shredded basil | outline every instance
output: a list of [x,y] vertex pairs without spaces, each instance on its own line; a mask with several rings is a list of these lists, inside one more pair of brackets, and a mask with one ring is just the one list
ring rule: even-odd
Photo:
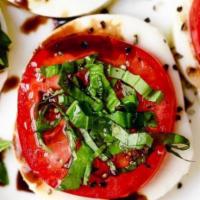
[[1,152],[5,150],[11,146],[11,142],[7,140],[0,139],[0,152]]
[[147,127],[151,127],[153,128],[157,127],[157,123],[156,122],[154,113],[150,112],[138,112],[136,115],[134,126],[139,129],[143,129]]
[[119,126],[115,124],[113,124],[112,127],[112,133],[113,137],[117,138],[120,142],[120,144],[123,148],[140,149],[144,148],[145,146],[150,147],[151,147],[153,143],[153,139],[150,134],[144,132],[140,133],[129,134],[128,132]]
[[0,71],[8,67],[8,59],[7,55],[9,48],[10,43],[11,45],[11,41],[7,35],[2,31],[1,26],[0,27]]
[[101,99],[105,99],[106,106],[107,108],[110,112],[114,112],[117,106],[118,107],[120,104],[120,102],[117,97],[109,82],[105,76],[104,72],[104,68],[103,64],[90,64],[89,72],[90,74],[90,84],[88,89],[91,95],[95,97],[98,95]]
[[142,79],[139,75],[135,75],[131,73],[130,72],[119,68],[115,68],[110,66],[107,71],[109,76],[113,78],[122,80],[125,83],[131,86],[132,87],[141,95],[147,100],[159,103],[163,98],[163,93],[160,91],[156,91],[152,89],[146,81]]
[[53,65],[51,66],[45,67],[41,67],[41,69],[40,69],[43,76],[47,77],[48,78],[49,78],[53,76],[58,75],[60,72],[60,65]]
[[88,146],[83,143],[80,148],[77,152],[77,159],[73,161],[73,162],[66,177],[64,179],[59,187],[59,189],[64,190],[71,190],[78,189],[82,183],[82,179],[84,179],[84,183],[87,183],[89,178],[91,165],[92,165],[93,157],[93,152]]
[[[7,171],[6,167],[4,163],[1,159],[1,154],[0,157],[0,184],[4,185],[8,185],[9,184],[9,180]],[[7,149],[11,146],[11,142],[7,140],[0,139],[0,153]]]
[[6,186],[4,185],[8,185],[9,184],[9,180],[7,170],[5,165],[3,161],[0,160],[0,184]]
[[[77,189],[82,185],[88,185],[92,171],[92,165],[94,158],[98,158],[107,163],[112,175],[116,175],[117,168],[112,160],[113,156],[122,153],[136,151],[138,155],[133,157],[129,165],[119,171],[126,172],[134,169],[141,164],[144,164],[149,154],[153,149],[154,145],[161,144],[165,145],[168,151],[181,158],[183,158],[173,149],[184,150],[188,149],[190,145],[188,140],[184,137],[176,134],[155,134],[147,132],[149,127],[153,128],[157,127],[156,117],[154,113],[149,111],[143,112],[138,112],[138,93],[148,100],[157,103],[161,101],[163,97],[162,91],[153,89],[141,76],[133,74],[126,70],[109,66],[97,59],[97,55],[91,55],[72,62],[68,62],[61,64],[41,67],[41,74],[47,78],[57,75],[59,76],[59,83],[61,90],[54,92],[40,103],[38,107],[38,115],[36,121],[37,132],[39,141],[48,151],[48,149],[42,141],[43,133],[56,127],[62,119],[65,121],[65,133],[69,140],[72,156],[68,173],[62,182],[59,188],[63,190],[72,190]],[[55,106],[61,116],[59,119],[50,122],[45,118],[51,105]],[[84,68],[86,69],[89,80],[87,85],[83,85],[81,79],[76,73]],[[113,88],[117,81],[120,85],[122,90],[122,97],[118,97],[115,92],[116,88]],[[78,137],[82,138],[81,147],[77,150],[76,144]],[[57,101],[51,103],[52,99]]]
[[88,129],[90,125],[89,122],[90,124],[90,118],[86,115],[85,114],[80,107],[78,101],[74,101],[68,109],[66,114],[69,116],[69,119],[77,129],[78,128]]
[[131,128],[133,125],[133,119],[134,117],[132,113],[126,112],[117,111],[111,114],[107,115],[107,117],[117,124],[124,128]]

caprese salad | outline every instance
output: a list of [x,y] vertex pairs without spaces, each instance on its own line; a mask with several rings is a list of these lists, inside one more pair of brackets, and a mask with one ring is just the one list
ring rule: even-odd
[[[192,147],[190,149],[191,133],[187,117],[184,110],[183,96],[178,72],[169,48],[163,37],[157,30],[146,23],[131,17],[119,15],[93,15],[79,18],[59,28],[46,40],[41,45],[35,52],[26,69],[19,88],[18,99],[17,133],[15,137],[15,148],[17,157],[20,163],[21,172],[32,190],[46,199],[65,199],[67,195],[71,199],[87,199],[91,198],[104,199],[116,199],[126,197],[134,193],[139,192],[154,200],[165,194],[188,170],[190,163],[182,159],[192,160]],[[168,173],[175,174],[169,178]],[[183,152],[179,150],[188,150]]]

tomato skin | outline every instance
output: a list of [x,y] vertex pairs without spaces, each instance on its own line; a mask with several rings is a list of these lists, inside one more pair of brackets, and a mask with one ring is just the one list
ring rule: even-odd
[[[32,108],[36,105],[39,100],[38,93],[40,90],[47,91],[49,87],[53,87],[58,84],[43,79],[36,82],[37,70],[30,63],[36,62],[39,68],[44,65],[48,65],[62,63],[67,60],[75,60],[95,52],[99,54],[100,60],[107,62],[115,66],[119,66],[128,62],[129,64],[128,70],[134,74],[138,74],[154,88],[163,91],[165,97],[163,101],[159,104],[148,102],[139,96],[139,111],[145,111],[149,110],[155,113],[158,124],[157,128],[149,130],[157,133],[172,132],[175,123],[176,103],[175,92],[169,77],[159,61],[151,56],[147,53],[139,48],[113,38],[101,36],[84,35],[74,35],[66,37],[63,41],[58,41],[54,44],[47,45],[42,48],[37,50],[26,70],[22,80],[22,84],[19,90],[18,101],[18,110],[17,125],[23,156],[33,171],[40,175],[41,178],[53,187],[57,187],[59,182],[67,173],[67,169],[59,165],[52,162],[49,158],[44,156],[45,152],[38,145],[34,129],[32,126]],[[110,199],[115,198],[124,197],[139,190],[156,172],[164,159],[167,150],[162,146],[157,146],[148,158],[147,161],[151,168],[141,164],[137,169],[127,173],[123,173],[117,176],[110,176],[106,179],[107,187],[95,187],[91,189],[89,186],[81,186],[78,190],[66,191],[81,196]],[[65,134],[62,131],[55,134],[55,142],[63,138],[62,147],[67,155],[62,154],[64,160],[68,160],[70,152],[67,138],[62,136]],[[80,45],[82,41],[87,41],[89,45],[88,49],[83,49]],[[99,180],[99,175],[94,173],[91,177],[92,180]],[[63,52],[63,55],[54,55],[58,49]],[[125,51],[126,47],[131,47],[131,51],[128,55]],[[34,94],[32,99],[28,98],[31,91]],[[24,89],[25,84],[29,84],[29,90]],[[55,154],[60,154],[59,149],[55,148]],[[25,121],[27,125],[27,129],[24,125]],[[96,161],[99,166],[102,164]]]
[[190,10],[189,17],[190,33],[191,31],[192,42],[195,50],[196,56],[199,62],[200,62],[200,0],[193,0],[192,6]]

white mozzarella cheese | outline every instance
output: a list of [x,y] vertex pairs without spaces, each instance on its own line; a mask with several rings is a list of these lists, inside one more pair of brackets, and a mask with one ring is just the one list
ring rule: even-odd
[[[180,1],[180,3],[181,8],[182,6],[182,10],[181,12],[177,12],[174,19],[173,30],[173,41],[175,49],[176,52],[182,56],[176,60],[179,63],[180,69],[188,81],[198,89],[200,89],[200,74],[199,63],[196,57],[192,42],[190,31],[189,18],[189,14],[192,3],[192,0],[184,0]],[[192,74],[190,69],[194,69],[193,70]]]
[[[93,11],[97,10],[106,5],[109,1],[109,0],[61,0],[51,0],[45,1],[31,0],[27,0],[28,7],[33,13],[46,16],[53,17],[70,17],[90,13]],[[17,0],[8,0],[11,2],[15,4],[16,4]]]

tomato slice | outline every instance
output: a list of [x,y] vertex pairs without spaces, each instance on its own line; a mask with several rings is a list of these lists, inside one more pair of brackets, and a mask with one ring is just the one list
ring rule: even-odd
[[[129,71],[135,74],[139,74],[153,89],[161,90],[164,94],[164,100],[159,104],[146,101],[140,95],[139,100],[139,111],[145,111],[149,110],[155,113],[157,120],[158,126],[150,131],[158,133],[165,133],[172,132],[174,127],[176,110],[176,103],[175,92],[171,80],[160,62],[143,50],[137,47],[111,37],[96,35],[80,34],[76,34],[61,39],[61,40],[46,45],[38,49],[28,65],[24,74],[18,96],[18,108],[17,127],[23,155],[33,172],[37,173],[43,180],[53,187],[57,187],[61,179],[63,179],[67,173],[67,169],[65,168],[63,163],[68,161],[70,156],[70,152],[68,139],[64,135],[61,123],[61,128],[55,128],[45,139],[53,147],[53,151],[48,155],[38,144],[34,127],[34,108],[37,104],[39,100],[39,93],[42,91],[48,91],[49,88],[59,88],[55,78],[51,81],[47,79],[39,77],[38,70],[41,66],[62,63],[67,60],[68,61],[76,60],[92,53],[98,53],[100,60],[118,66],[126,63]],[[164,158],[166,151],[163,146],[156,146],[155,149],[148,158],[148,166],[142,165],[132,171],[115,176],[109,176],[106,180],[106,185],[93,187],[89,186],[81,186],[78,190],[66,191],[76,195],[99,198],[117,198],[126,196],[137,191],[156,173]],[[94,165],[98,167],[102,172],[106,172],[107,168],[104,164],[96,159]],[[126,161],[122,156],[117,158],[119,166],[125,165]],[[98,172],[91,175],[91,179],[97,180],[99,175]],[[63,162],[58,163],[54,158],[59,155]],[[82,71],[78,76],[85,75]]]
[[193,0],[193,1],[189,16],[190,28],[192,40],[196,55],[199,62],[200,62],[200,0]]

